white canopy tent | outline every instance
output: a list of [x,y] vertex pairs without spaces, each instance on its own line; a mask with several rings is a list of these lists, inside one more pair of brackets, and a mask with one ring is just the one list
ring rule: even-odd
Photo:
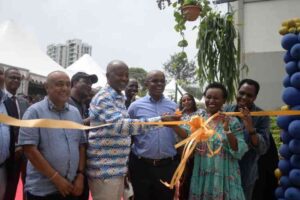
[[105,70],[100,67],[94,60],[90,55],[86,54],[84,55],[66,69],[70,77],[72,77],[75,73],[80,72],[84,72],[88,74],[96,74],[98,78],[98,82],[92,85],[96,88],[99,87],[103,87],[106,85],[107,81],[105,74]]
[[[165,86],[164,95],[170,98],[170,99],[175,101],[176,96],[177,94],[177,100],[179,103],[179,100],[182,96],[183,94],[187,93],[180,85],[176,83],[176,81],[177,80],[173,79]],[[195,98],[196,103],[204,105],[204,99],[198,100],[200,99]],[[177,86],[175,85],[177,84]],[[175,88],[177,87],[177,89]]]
[[21,85],[18,91],[19,93],[28,94],[29,88],[31,83],[41,90],[43,87],[42,83],[46,81],[46,76],[51,72],[59,70],[64,71],[66,70],[63,68],[44,53],[40,48],[37,41],[33,35],[21,29],[17,24],[12,21],[8,20],[0,24],[0,65],[6,69],[11,67],[15,67],[19,69],[21,74],[23,78]]
[[65,71],[62,67],[45,54],[40,48],[36,40],[33,35],[24,31],[20,28],[12,21],[6,21],[0,25],[0,63],[5,65],[24,69],[29,71],[30,73],[46,77],[50,72],[58,70]]

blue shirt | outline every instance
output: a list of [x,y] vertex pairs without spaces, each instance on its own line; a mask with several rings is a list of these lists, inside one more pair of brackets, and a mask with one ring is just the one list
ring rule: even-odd
[[107,85],[98,92],[91,101],[90,108],[90,113],[91,125],[97,125],[109,123],[113,123],[113,125],[89,131],[87,154],[87,171],[89,178],[98,179],[107,179],[115,177],[125,176],[128,170],[127,167],[128,157],[130,150],[131,139],[130,135],[134,135],[143,133],[147,130],[152,128],[152,126],[138,125],[133,124],[132,122],[143,121],[145,122],[150,121],[158,121],[162,118],[157,115],[153,116],[155,118],[135,120],[129,118],[125,105],[125,98],[122,93],[118,93],[111,87]]
[[[261,155],[265,154],[269,146],[269,136],[270,132],[269,127],[269,117],[265,116],[259,116],[257,117],[252,117],[253,125],[256,131],[259,141],[257,146],[253,146],[250,140],[250,137],[244,127],[244,138],[249,147],[249,150],[247,151],[239,162],[241,173],[242,187],[243,185],[244,190],[250,186],[254,184],[258,177],[258,160]],[[229,106],[225,107],[225,111],[229,112],[234,111],[238,111],[238,109],[236,105],[227,105]],[[250,109],[251,113],[253,111],[261,111],[263,110],[253,104],[252,108]]]
[[[70,129],[60,129],[38,128],[26,128],[20,128],[19,139],[19,145],[35,145],[42,155],[57,172],[71,182],[74,180],[79,164],[79,145],[86,142],[86,140],[84,132],[80,130]],[[61,112],[56,111],[53,103],[45,96],[45,99],[29,107],[25,113],[23,119],[44,119],[67,120],[82,123],[81,116],[77,108],[66,103],[64,108]],[[40,172],[28,161],[27,168],[27,173],[26,178],[25,191],[29,191],[32,195],[43,196],[59,192],[58,191],[54,184],[49,179]]]
[[[9,156],[10,152],[9,153],[10,139],[10,131],[9,126],[5,125],[7,124],[0,123],[0,164],[3,164],[5,161]],[[3,91],[0,91],[1,94],[0,99],[0,113],[3,114],[7,115],[6,107],[5,106],[3,102],[5,99],[5,95]]]
[[[171,128],[165,127],[159,127],[147,131],[147,134],[139,135],[133,137],[133,144],[132,149],[133,153],[137,156],[153,159],[160,159],[175,156],[177,152],[174,146],[176,142],[175,132]],[[160,100],[156,101],[148,95],[144,97],[137,100],[130,105],[128,112],[131,118],[135,119],[146,118],[163,115],[165,113],[173,113],[176,111],[177,105],[176,103],[162,96]]]

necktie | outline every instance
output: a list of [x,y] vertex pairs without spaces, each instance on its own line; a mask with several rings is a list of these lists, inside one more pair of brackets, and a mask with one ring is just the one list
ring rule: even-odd
[[[18,109],[17,107],[16,96],[12,96],[11,98],[12,104],[11,103],[12,110],[14,114],[13,114],[15,118],[19,119]],[[19,127],[12,127],[14,133],[15,143],[19,142],[18,141],[18,139]]]
[[13,96],[11,97],[13,105],[12,103],[12,105],[14,110],[15,116],[13,117],[18,118],[19,118],[18,108],[17,105],[16,96]]

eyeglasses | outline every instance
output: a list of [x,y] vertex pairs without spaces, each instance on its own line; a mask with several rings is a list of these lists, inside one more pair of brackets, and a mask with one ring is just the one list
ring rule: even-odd
[[22,78],[18,76],[8,76],[9,79],[14,80],[21,81]]
[[246,96],[248,98],[253,98],[255,95],[248,93],[247,93],[243,91],[240,91],[238,92],[239,96]]

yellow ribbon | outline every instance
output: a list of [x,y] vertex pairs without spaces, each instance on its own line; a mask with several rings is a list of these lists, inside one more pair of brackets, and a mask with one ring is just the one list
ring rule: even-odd
[[[37,127],[44,128],[53,128],[74,129],[87,130],[91,129],[104,127],[106,126],[113,125],[113,123],[100,125],[96,126],[85,126],[81,124],[75,122],[64,120],[42,119],[21,120],[2,114],[0,114],[0,123],[8,124],[9,125],[13,126],[26,127],[33,128]],[[252,116],[268,116],[293,115],[300,115],[300,111],[288,110],[282,110],[280,111],[264,111],[250,112],[251,117]],[[168,122],[136,122],[133,124],[154,125],[177,125],[188,124],[191,122],[185,121],[172,121]],[[231,116],[241,116],[243,115],[239,112],[225,112],[224,114]],[[197,130],[192,130],[192,132],[193,132]],[[180,145],[183,141],[179,143]]]
[[[205,142],[215,134],[215,131],[208,126],[209,122],[219,114],[217,113],[205,121],[202,117],[196,116],[192,117],[190,121],[183,121],[161,122],[136,122],[133,124],[154,125],[179,125],[186,124],[190,125],[191,131],[192,133],[189,137],[175,145],[175,148],[185,145],[180,163],[174,174],[170,183],[160,181],[165,185],[171,189],[173,189],[175,185],[180,179],[185,168],[186,163],[188,159],[193,152],[198,142],[203,141]],[[6,115],[0,114],[0,122],[13,126],[25,127],[36,128],[34,127],[47,128],[76,129],[86,130],[103,127],[113,125],[112,123],[95,126],[86,126],[71,121],[63,120],[41,119],[24,120],[20,120],[10,117]],[[264,111],[250,112],[250,116],[265,116],[300,115],[300,111],[288,110],[282,110],[278,111]],[[242,116],[241,112],[225,112],[226,115],[231,116]],[[210,156],[213,156],[221,150],[220,146],[216,151],[212,151],[208,145]]]
[[99,128],[111,125],[113,124],[106,124],[95,126],[87,126],[71,121],[63,120],[43,119],[42,119],[20,120],[3,114],[0,114],[0,122],[12,126],[24,127],[33,128],[51,128],[70,129],[74,129],[87,130],[95,128]]
[[[176,184],[180,179],[185,169],[186,163],[196,147],[198,142],[202,142],[209,141],[207,140],[217,133],[209,127],[208,124],[211,120],[218,116],[219,113],[216,113],[205,121],[198,116],[193,116],[189,123],[192,134],[187,138],[180,142],[175,145],[175,148],[185,145],[183,151],[181,160],[177,168],[174,173],[170,183],[165,182],[161,180],[161,183],[168,187],[168,188],[173,189]],[[269,116],[290,115],[300,115],[300,111],[288,110],[283,110],[281,111],[264,111],[250,112],[250,116]],[[221,151],[222,145],[213,152],[209,145],[207,142],[208,151],[210,152],[208,156],[213,156]],[[231,116],[242,116],[242,113],[238,112],[225,112],[226,115]],[[221,140],[220,135],[216,135],[220,138]]]

